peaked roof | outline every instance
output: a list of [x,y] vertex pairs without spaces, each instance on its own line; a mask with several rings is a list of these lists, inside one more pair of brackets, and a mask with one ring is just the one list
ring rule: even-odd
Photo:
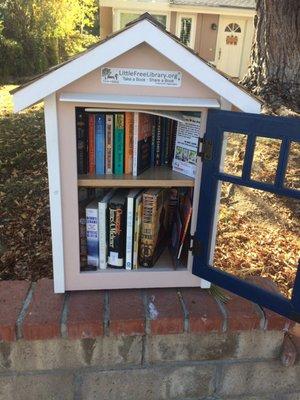
[[255,9],[255,0],[169,0],[170,5],[171,4],[178,5],[199,6],[218,7],[241,8],[250,9]]
[[[44,98],[106,63],[140,44],[144,42],[148,44],[190,74],[224,98],[244,111],[252,111],[247,109],[243,109],[243,101],[238,95],[247,97],[243,100],[253,102],[253,112],[259,112],[261,103],[259,99],[246,91],[242,86],[235,82],[226,74],[218,70],[211,64],[202,58],[193,50],[182,43],[179,38],[166,30],[164,26],[148,13],[144,13],[136,19],[127,24],[124,28],[111,34],[102,40],[94,44],[82,52],[77,54],[66,61],[52,67],[48,70],[10,92],[14,95],[15,111],[19,111],[40,101]],[[196,70],[202,67],[210,76],[204,81]],[[188,63],[184,55],[176,56],[180,49],[194,57]],[[222,79],[218,88],[214,81],[218,75]],[[171,44],[179,47],[175,53],[170,51]],[[108,52],[105,48],[109,46],[108,42],[112,42]],[[230,94],[230,87],[235,93]],[[173,43],[162,43],[171,40]],[[85,57],[85,63],[80,63]]]

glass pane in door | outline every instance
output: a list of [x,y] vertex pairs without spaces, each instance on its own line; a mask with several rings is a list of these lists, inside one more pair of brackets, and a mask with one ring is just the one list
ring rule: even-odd
[[268,278],[275,282],[283,295],[290,297],[297,268],[297,264],[300,253],[300,201],[251,188],[223,182],[221,186],[221,198],[215,250],[213,263],[215,267],[242,278],[254,276],[259,276]]

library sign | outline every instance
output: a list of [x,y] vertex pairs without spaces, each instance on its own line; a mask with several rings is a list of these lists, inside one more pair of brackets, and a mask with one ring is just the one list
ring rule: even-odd
[[101,82],[104,84],[136,85],[145,86],[170,87],[180,87],[182,80],[182,76],[181,72],[177,71],[153,70],[147,69],[125,68],[112,68],[106,67],[101,69]]

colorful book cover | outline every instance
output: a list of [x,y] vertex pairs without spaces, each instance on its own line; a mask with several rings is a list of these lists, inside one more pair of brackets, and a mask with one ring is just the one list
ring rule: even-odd
[[106,143],[106,151],[105,164],[106,162],[105,169],[105,173],[108,174],[112,174],[113,172],[113,130],[114,118],[113,114],[106,114],[106,133],[105,137]]
[[140,174],[151,166],[151,153],[152,131],[152,116],[148,114],[142,113],[134,113],[134,132],[133,165],[133,176],[136,176]]
[[192,116],[185,116],[185,123],[179,122],[177,126],[176,140],[175,147],[175,152],[173,162],[173,170],[194,178],[196,173],[197,155],[197,151],[198,141],[200,133],[200,118]]
[[95,174],[96,169],[94,168],[96,167],[95,162],[95,115],[93,114],[89,114],[88,116],[89,120],[88,139],[88,171],[91,175]]
[[107,269],[107,253],[108,231],[107,215],[108,216],[107,210],[108,204],[114,194],[116,190],[114,189],[108,192],[102,199],[98,204],[98,211],[99,225],[98,229],[99,233],[99,269]]
[[126,112],[125,115],[125,169],[125,174],[131,174],[132,172],[133,156],[133,138],[134,118],[134,114],[131,112]]
[[134,232],[134,228],[135,206],[135,200],[138,195],[141,191],[141,189],[133,189],[129,191],[127,198],[127,207],[126,230],[126,259],[125,266],[127,270],[131,270],[133,266],[133,250]]
[[142,267],[152,267],[161,253],[163,249],[162,243],[166,235],[162,232],[164,217],[164,206],[163,208],[165,190],[160,188],[155,189],[149,189],[143,193],[143,207],[142,220],[140,244],[139,261]]
[[87,264],[90,266],[94,266],[98,268],[99,264],[99,249],[98,226],[98,201],[94,200],[86,206],[86,227],[87,249]]
[[142,213],[142,208],[143,204],[142,202],[143,198],[143,194],[142,193],[136,198],[135,203],[135,207],[134,228],[134,233],[133,254],[133,269],[137,269],[138,267],[138,254],[139,250],[140,234],[141,229]]
[[124,114],[120,113],[116,113],[118,114],[115,114],[114,135],[113,145],[114,149],[114,173],[119,175],[124,173],[124,153],[125,137]]
[[126,224],[126,210],[127,190],[118,190],[111,199],[109,203],[108,214],[109,231],[108,232],[108,265],[112,267],[119,268],[124,268],[125,252]]
[[96,174],[104,174],[105,158],[105,115],[104,113],[100,113],[95,115],[95,147],[96,169]]
[[76,107],[76,129],[77,151],[77,170],[78,174],[87,174],[88,170],[87,156],[88,154],[88,144],[87,121],[87,117],[85,112],[83,108]]

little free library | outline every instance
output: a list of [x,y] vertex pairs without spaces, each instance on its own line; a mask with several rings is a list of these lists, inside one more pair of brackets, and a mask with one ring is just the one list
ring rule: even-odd
[[[192,286],[208,288],[212,282],[289,316],[295,311],[293,301],[269,295],[263,290],[215,268],[213,262],[221,183],[228,182],[293,197],[299,198],[299,192],[285,184],[284,173],[288,162],[289,146],[292,141],[298,141],[296,122],[292,119],[260,116],[261,102],[200,57],[146,13],[120,30],[83,52],[13,91],[15,112],[44,100],[51,220],[54,280],[55,293],[73,290],[82,290]],[[280,139],[282,144],[279,156],[277,174],[273,183],[260,182],[251,178],[251,165],[257,136]],[[246,135],[247,141],[241,174],[237,176],[223,171],[228,133]]]

